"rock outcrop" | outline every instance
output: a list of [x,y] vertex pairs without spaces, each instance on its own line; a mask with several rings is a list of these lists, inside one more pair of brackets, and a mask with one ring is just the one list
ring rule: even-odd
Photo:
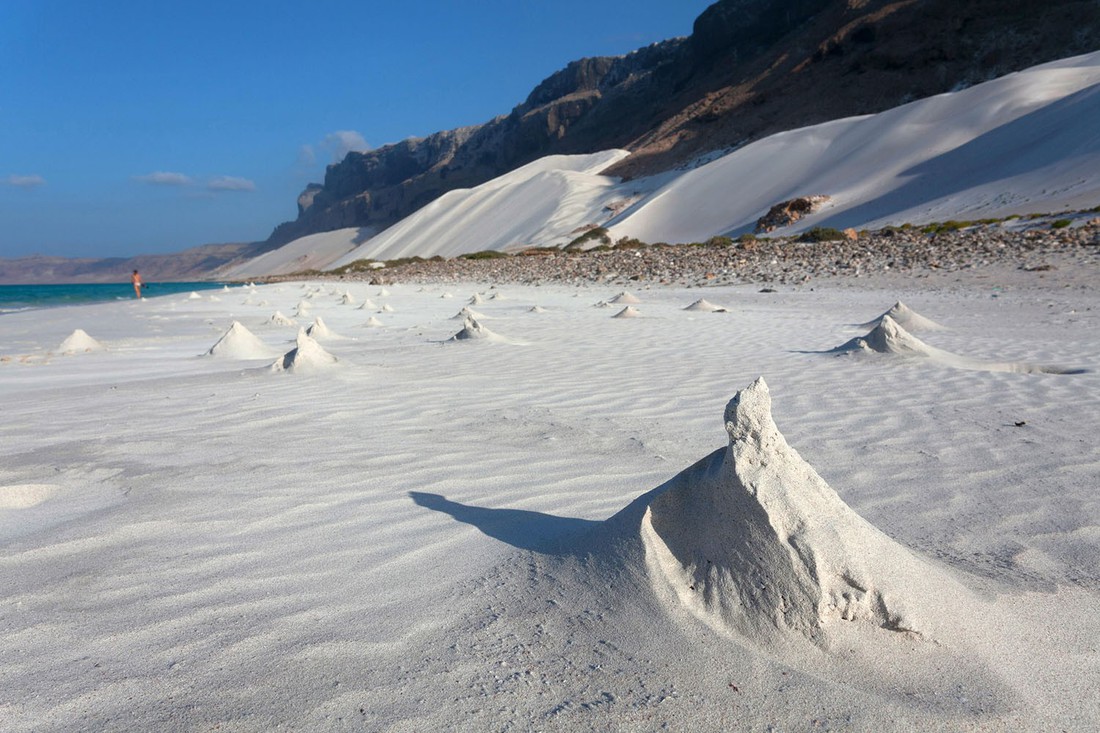
[[767,233],[794,223],[806,216],[817,211],[831,198],[824,195],[814,195],[799,197],[776,204],[762,217],[758,220],[755,226],[755,233]]

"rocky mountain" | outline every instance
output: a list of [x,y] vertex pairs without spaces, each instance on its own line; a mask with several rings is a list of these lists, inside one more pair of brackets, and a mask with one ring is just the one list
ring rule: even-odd
[[780,131],[840,118],[876,112],[916,99],[959,88],[1047,61],[1100,48],[1100,2],[1087,0],[719,0],[696,19],[691,36],[655,44],[621,57],[588,58],[573,62],[541,83],[511,112],[479,125],[447,131],[348,156],[327,170],[324,184],[311,184],[299,197],[299,217],[276,228],[266,246],[275,246],[307,234],[354,226],[380,231],[452,189],[472,187],[544,155],[624,148],[634,153],[605,172],[630,179],[681,166],[714,151],[723,151]]

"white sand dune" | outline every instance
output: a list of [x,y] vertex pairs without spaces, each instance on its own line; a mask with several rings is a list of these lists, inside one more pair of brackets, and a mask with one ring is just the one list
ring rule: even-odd
[[234,320],[229,328],[225,333],[205,354],[224,358],[245,360],[249,359],[270,358],[275,352],[260,339],[238,321]]
[[381,327],[385,324],[373,315],[365,322],[365,326],[374,328]]
[[699,299],[684,308],[685,311],[702,312],[728,312],[727,308],[720,306],[714,304],[705,299]]
[[363,303],[357,307],[358,310],[373,310],[377,308],[376,304],[369,298],[368,298],[363,301]]
[[343,305],[353,305],[358,302],[350,292],[346,292],[341,295],[340,302]]
[[626,291],[623,291],[609,300],[608,302],[615,304],[640,304],[642,301],[636,296]]
[[890,309],[870,321],[855,325],[860,328],[872,328],[879,325],[883,318],[889,317],[897,324],[910,332],[919,331],[932,331],[945,330],[946,327],[917,313],[900,301],[897,301]]
[[82,329],[77,328],[62,341],[57,350],[63,354],[77,354],[104,350],[104,346]]
[[1038,66],[960,91],[923,99],[879,114],[840,120],[770,136],[675,178],[608,225],[613,240],[626,235],[650,242],[702,242],[712,235],[748,232],[773,204],[799,196],[821,193],[832,198],[826,207],[775,234],[796,233],[815,226],[875,228],[888,224],[982,218],[1092,206],[1100,199],[1100,127],[1093,123],[1100,115],[1100,52]]
[[276,372],[310,372],[335,365],[338,359],[327,351],[315,340],[308,335],[304,329],[300,329],[296,341],[296,346],[273,363],[269,369]]
[[480,293],[475,292],[468,300],[467,303],[470,305],[482,305],[485,301],[483,297],[482,297]]
[[527,312],[531,313],[540,314],[548,312],[546,309],[536,304],[530,307]]
[[368,228],[347,228],[301,237],[279,248],[261,255],[244,263],[219,271],[219,277],[235,279],[271,275],[282,275],[309,270],[320,270],[329,267],[336,260],[369,239],[375,231]]
[[1006,362],[988,361],[966,357],[928,345],[908,332],[887,315],[883,315],[878,325],[867,334],[849,341],[833,349],[831,353],[869,353],[886,354],[908,358],[926,359],[937,364],[958,368],[994,372],[1068,374],[1078,374],[1083,370],[1058,366],[1047,366],[1022,362]]
[[607,219],[603,209],[606,197],[618,180],[598,175],[599,171],[626,156],[627,151],[611,150],[591,154],[545,157],[471,189],[452,190],[335,261],[333,267],[361,259],[388,260],[416,254],[425,257],[440,255],[447,257],[480,250],[502,250],[514,247],[566,243],[573,229],[586,222]]

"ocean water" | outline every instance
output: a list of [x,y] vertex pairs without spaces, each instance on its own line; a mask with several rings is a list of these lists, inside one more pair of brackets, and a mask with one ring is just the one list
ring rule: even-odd
[[[133,287],[128,281],[118,283],[61,284],[0,285],[0,314],[43,308],[134,299]],[[142,293],[146,298],[222,288],[224,284],[215,282],[149,282]]]

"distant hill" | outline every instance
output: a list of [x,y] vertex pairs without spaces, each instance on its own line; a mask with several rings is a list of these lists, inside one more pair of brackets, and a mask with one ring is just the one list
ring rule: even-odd
[[480,125],[450,130],[361,153],[349,153],[343,161],[329,167],[323,184],[312,184],[299,196],[299,217],[276,228],[268,242],[275,246],[309,234],[347,228],[379,232],[454,189],[474,187],[544,156],[624,149],[633,154],[607,169],[609,175],[636,178],[675,168],[708,153],[729,149],[774,133],[843,117],[878,112],[912,100],[967,86],[1047,61],[1100,49],[1100,3],[1092,0],[720,0],[698,16],[690,36],[653,45],[623,56],[578,59],[542,82],[511,112]]
[[34,256],[16,259],[0,259],[0,284],[128,282],[132,270],[138,269],[146,281],[195,281],[207,279],[218,269],[253,258],[271,249],[272,245],[264,243],[229,243],[204,245],[176,253],[155,255],[141,255],[129,258],[69,258],[42,256]]

